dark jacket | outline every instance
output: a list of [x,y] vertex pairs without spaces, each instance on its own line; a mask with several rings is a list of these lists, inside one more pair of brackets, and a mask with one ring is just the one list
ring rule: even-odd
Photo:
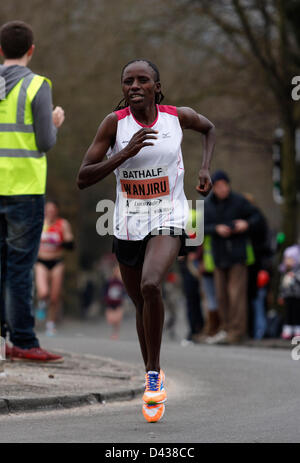
[[255,207],[243,196],[231,191],[228,197],[223,200],[219,200],[212,192],[205,201],[204,206],[204,233],[212,236],[212,248],[215,265],[221,268],[227,268],[237,263],[246,263],[246,246],[249,239],[249,233],[244,233],[234,234],[228,238],[223,238],[216,233],[216,226],[220,224],[226,225],[232,228],[234,227],[234,221],[238,219],[242,219],[247,221],[249,225],[249,232],[259,223],[260,217],[259,213]]
[[260,218],[258,222],[253,226],[249,230],[249,234],[253,248],[255,257],[255,265],[257,269],[263,269],[271,271],[273,254],[271,242],[271,233],[266,219],[260,210],[256,208]]

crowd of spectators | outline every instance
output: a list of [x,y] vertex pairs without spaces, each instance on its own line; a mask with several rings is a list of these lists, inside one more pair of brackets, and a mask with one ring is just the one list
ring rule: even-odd
[[[189,328],[187,339],[196,342],[205,342],[209,344],[241,344],[248,338],[261,339],[268,337],[279,337],[290,340],[294,336],[300,336],[300,245],[296,244],[284,249],[284,243],[276,244],[266,219],[250,194],[239,194],[232,189],[230,179],[226,172],[219,170],[212,175],[213,188],[209,196],[205,199],[204,214],[204,243],[196,248],[189,248],[188,254],[179,264],[182,277],[182,287],[185,295]],[[280,266],[276,265],[279,254]]]

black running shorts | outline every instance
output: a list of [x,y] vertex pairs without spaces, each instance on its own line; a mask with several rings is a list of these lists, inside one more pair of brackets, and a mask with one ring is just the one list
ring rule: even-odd
[[[113,237],[113,245],[112,250],[115,254],[119,263],[127,266],[134,267],[142,266],[144,259],[147,244],[150,239],[156,236],[152,231],[142,240],[135,241],[129,240],[123,240]],[[178,229],[173,228],[175,227],[168,227],[169,231],[168,235],[176,238],[178,235],[181,241],[181,246],[178,255],[183,256],[187,254],[187,251],[185,241],[188,237],[184,230]],[[162,235],[166,233],[164,228],[164,230],[158,230],[157,233],[158,235]]]

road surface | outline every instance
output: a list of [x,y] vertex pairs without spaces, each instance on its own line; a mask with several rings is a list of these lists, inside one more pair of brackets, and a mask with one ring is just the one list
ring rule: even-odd
[[[300,386],[300,361],[292,360],[291,349],[271,349],[247,347],[228,347],[197,345],[182,346],[180,340],[171,341],[164,335],[161,364],[166,373],[168,398],[165,415],[160,423],[147,424],[142,415],[141,398],[130,401],[65,410],[21,414],[0,417],[0,442],[55,442],[146,443],[150,444],[165,443],[242,442],[300,442]],[[39,336],[43,346],[74,352],[106,356],[143,367],[136,336],[134,319],[128,317],[124,320],[120,341],[111,341],[103,319],[101,323],[81,322],[64,323],[56,339]],[[186,329],[181,323],[179,329],[181,337]]]

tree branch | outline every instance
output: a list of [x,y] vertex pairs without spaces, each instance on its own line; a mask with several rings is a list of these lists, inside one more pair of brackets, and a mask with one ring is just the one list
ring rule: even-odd
[[272,51],[271,38],[271,28],[274,23],[273,19],[270,15],[267,9],[266,4],[266,0],[254,0],[254,4],[255,4],[257,10],[260,11],[262,18],[264,22],[264,38],[265,48],[268,55],[274,67],[276,67],[276,62],[273,55]]
[[240,4],[239,0],[232,0],[232,4],[238,17],[245,32],[246,38],[247,36],[248,41],[253,53],[259,61],[263,68],[270,72],[270,66],[269,64],[260,51],[260,49],[251,28],[250,23],[244,9]]
[[240,41],[237,36],[242,36],[242,32],[241,29],[230,23],[224,20],[219,14],[215,13],[211,7],[205,2],[203,2],[201,6],[197,7],[200,14],[204,14],[208,16],[225,34],[229,40],[234,46],[241,56],[245,57],[245,58],[249,59],[249,53],[247,49],[243,47]]
[[240,5],[240,0],[231,0],[232,4],[244,30],[247,39],[251,50],[253,54],[259,62],[264,70],[266,75],[273,90],[277,97],[277,98],[281,99],[286,97],[285,91],[286,87],[284,80],[280,76],[277,70],[276,65],[266,59],[261,52],[259,46],[257,42],[244,8]]

